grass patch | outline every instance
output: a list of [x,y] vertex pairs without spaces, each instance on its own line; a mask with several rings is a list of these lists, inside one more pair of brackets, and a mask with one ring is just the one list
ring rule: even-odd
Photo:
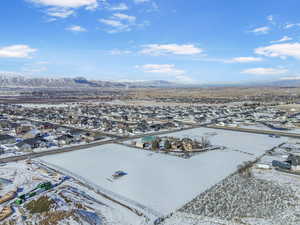
[[[43,216],[42,220],[39,221],[39,225],[57,225],[62,221],[67,219],[72,218],[76,221],[79,221],[79,218],[75,216],[73,211],[55,211],[53,212],[46,212]],[[78,224],[80,224],[79,222]]]
[[43,196],[36,200],[33,200],[26,205],[25,208],[30,211],[30,213],[34,214],[35,213],[39,213],[48,212],[51,208],[51,207],[54,203],[54,201],[45,196]]

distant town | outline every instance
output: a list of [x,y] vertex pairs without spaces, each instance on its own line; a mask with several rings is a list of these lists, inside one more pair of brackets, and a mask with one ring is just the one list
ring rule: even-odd
[[0,17],[0,225],[300,225],[300,33],[299,0],[254,0],[248,1],[208,0],[1,0]]
[[[28,219],[36,224],[49,224],[70,223],[74,220],[82,224],[149,224],[176,225],[183,221],[207,221],[207,224],[250,224],[253,220],[258,225],[263,218],[265,224],[296,224],[299,219],[296,209],[300,209],[298,192],[300,171],[300,106],[296,99],[280,97],[270,93],[271,88],[266,89],[271,100],[262,101],[261,97],[252,92],[251,98],[238,99],[240,92],[246,91],[236,87],[236,93],[220,98],[221,89],[199,89],[197,98],[197,89],[168,89],[168,98],[156,97],[166,94],[164,89],[111,89],[109,94],[103,91],[96,94],[94,90],[86,89],[75,98],[71,98],[69,93],[59,89],[60,97],[52,96],[47,104],[43,93],[34,97],[11,90],[2,93],[0,108],[0,188],[0,202],[1,206],[0,219],[2,224],[28,224]],[[211,94],[210,100],[205,100],[203,93],[209,90]],[[194,101],[180,100],[184,94],[188,99],[192,93]],[[113,96],[108,97],[112,92],[119,93]]]

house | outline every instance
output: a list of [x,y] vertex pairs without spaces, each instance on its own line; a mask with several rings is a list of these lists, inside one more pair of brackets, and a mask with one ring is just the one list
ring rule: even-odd
[[36,129],[33,129],[28,131],[21,137],[24,139],[30,139],[35,138],[39,133],[40,135],[40,131]]
[[0,145],[0,154],[13,153],[15,153],[17,149],[17,147],[15,146],[9,146],[9,147],[4,145]]
[[50,129],[50,130],[53,129],[57,128],[57,125],[55,125],[51,123],[45,122],[44,124],[43,122],[42,128],[47,130]]
[[5,134],[1,135],[0,133],[0,145],[11,144],[15,143],[16,142],[16,138],[10,135]]
[[138,140],[135,144],[136,147],[140,148],[144,148],[145,146],[145,144],[139,141]]
[[82,137],[86,135],[86,132],[85,131],[77,130],[72,130],[68,133],[71,135],[75,141],[79,141],[83,138]]
[[296,171],[300,171],[300,155],[292,154],[290,154],[287,159],[286,162],[290,163],[291,165],[291,170]]
[[59,145],[62,145],[71,144],[74,140],[73,136],[69,134],[65,134],[61,136],[60,136],[56,139]]
[[0,155],[5,153],[5,149],[4,146],[0,146]]
[[35,148],[44,147],[46,146],[45,140],[44,142],[43,139],[39,138],[29,138],[31,139],[27,139],[20,142],[16,145],[21,151],[29,151]]
[[182,145],[181,141],[177,140],[173,141],[171,143],[171,149],[181,149],[182,147]]
[[30,125],[21,125],[15,128],[15,130],[17,135],[22,135],[28,132],[34,128]]

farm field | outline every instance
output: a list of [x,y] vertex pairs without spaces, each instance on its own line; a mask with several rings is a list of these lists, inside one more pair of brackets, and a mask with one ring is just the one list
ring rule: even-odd
[[[243,141],[238,145],[232,145],[232,149],[221,150],[204,153],[189,159],[183,159],[163,154],[158,154],[145,151],[141,151],[121,145],[111,144],[64,154],[43,157],[40,159],[53,166],[64,169],[73,173],[104,189],[138,203],[154,211],[159,212],[164,216],[178,209],[191,200],[200,193],[203,192],[222,180],[232,173],[236,171],[238,165],[245,161],[254,160],[258,154],[278,144],[281,140],[272,139],[265,145],[260,147],[258,152],[253,155],[233,150],[242,146]],[[129,174],[113,182],[111,178],[114,171],[122,170]],[[250,151],[250,146],[241,150]],[[254,141],[249,140],[249,144]],[[205,129],[203,132],[210,131]],[[218,143],[222,145],[227,143]]]

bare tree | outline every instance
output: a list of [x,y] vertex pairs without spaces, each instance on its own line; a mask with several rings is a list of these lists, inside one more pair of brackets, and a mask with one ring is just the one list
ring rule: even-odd
[[201,141],[202,148],[206,148],[210,146],[211,146],[211,144],[207,137],[203,137],[202,136]]

